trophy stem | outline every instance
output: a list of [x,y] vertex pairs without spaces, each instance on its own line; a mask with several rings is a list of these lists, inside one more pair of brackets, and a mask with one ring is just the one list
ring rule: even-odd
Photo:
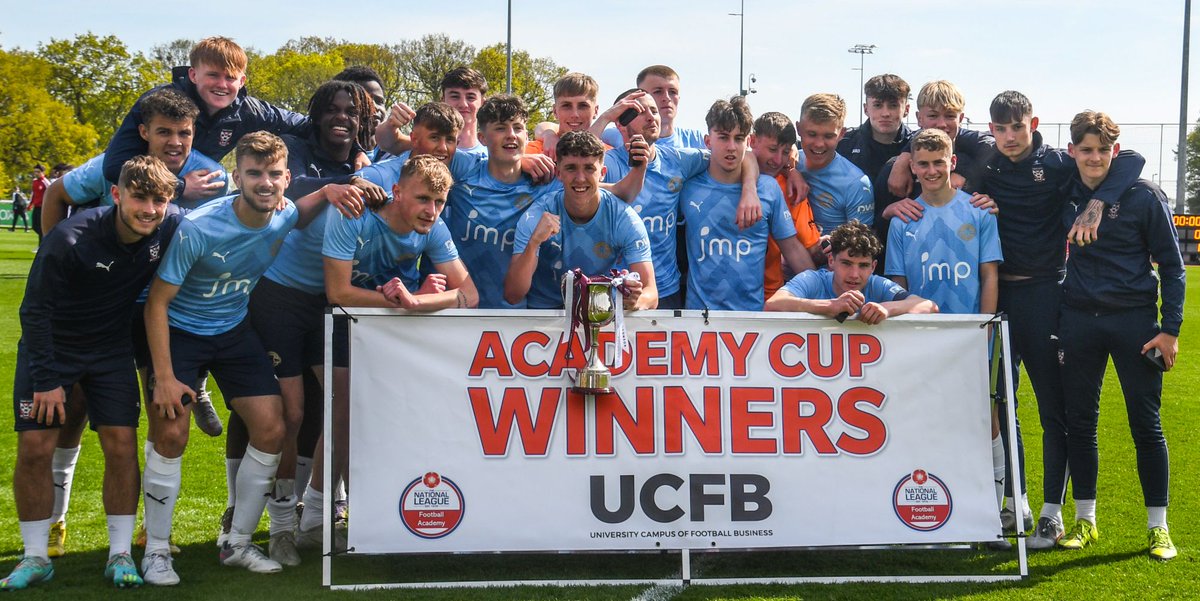
[[611,393],[612,389],[609,385],[610,371],[601,358],[599,352],[599,325],[590,324],[590,350],[588,364],[579,370],[574,388],[576,392],[590,395]]

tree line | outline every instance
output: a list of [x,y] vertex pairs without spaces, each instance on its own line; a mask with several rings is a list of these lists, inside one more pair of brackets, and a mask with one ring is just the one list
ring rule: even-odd
[[[87,33],[38,45],[37,50],[0,49],[0,131],[0,188],[5,198],[17,182],[27,190],[29,173],[35,163],[49,167],[61,162],[77,165],[102,151],[139,94],[169,81],[172,67],[188,64],[188,54],[196,40],[178,39],[155,46],[147,53],[130,50],[118,36]],[[503,42],[480,48],[439,33],[392,44],[366,44],[331,38],[307,37],[291,40],[270,54],[248,46],[248,92],[277,106],[304,113],[312,90],[349,65],[373,67],[383,80],[388,105],[400,100],[414,107],[440,98],[438,85],[445,72],[465,64],[485,74],[492,92],[503,92],[506,84],[506,50]],[[531,124],[549,117],[553,105],[552,84],[568,70],[551,60],[513,49],[513,93],[521,97],[529,108]]]

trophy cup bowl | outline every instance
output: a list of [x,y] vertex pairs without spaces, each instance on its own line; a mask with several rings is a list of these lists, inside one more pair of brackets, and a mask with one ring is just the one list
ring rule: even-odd
[[584,315],[586,322],[584,326],[590,329],[590,348],[586,350],[588,359],[586,365],[578,371],[574,391],[583,394],[605,394],[613,392],[608,382],[612,373],[600,357],[598,340],[600,328],[612,322],[618,309],[613,306],[610,282],[587,282]]

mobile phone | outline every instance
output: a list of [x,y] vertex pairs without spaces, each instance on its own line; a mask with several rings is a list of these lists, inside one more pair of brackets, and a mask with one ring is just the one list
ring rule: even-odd
[[619,125],[624,126],[628,126],[640,113],[637,109],[629,108],[624,111],[618,118]]
[[1167,367],[1161,351],[1157,347],[1152,347],[1142,354],[1142,355],[1147,362],[1161,371],[1167,371]]

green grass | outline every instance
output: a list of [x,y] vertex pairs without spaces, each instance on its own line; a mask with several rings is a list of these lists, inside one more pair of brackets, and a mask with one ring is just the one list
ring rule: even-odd
[[[691,586],[673,595],[678,600],[859,599],[1166,599],[1200,597],[1198,574],[1200,517],[1195,491],[1199,490],[1200,422],[1192,408],[1193,393],[1200,387],[1200,334],[1194,300],[1187,309],[1179,362],[1166,379],[1162,415],[1172,457],[1170,525],[1181,557],[1165,565],[1150,561],[1145,554],[1145,520],[1132,445],[1114,370],[1108,370],[1102,402],[1100,428],[1099,543],[1086,551],[1030,553],[1030,578],[1017,583],[920,585],[882,584],[811,585]],[[335,593],[321,589],[319,554],[305,553],[305,564],[280,576],[260,576],[219,566],[213,541],[225,498],[223,442],[194,431],[184,461],[184,490],[176,510],[175,539],[184,550],[175,561],[184,583],[170,592],[150,587],[120,595],[138,598],[204,599],[247,596],[247,590],[281,599],[344,597],[438,599],[630,599],[646,589],[638,586],[570,587],[528,587]],[[600,578],[665,578],[678,576],[678,554],[494,554],[478,555],[342,557],[335,560],[335,582]],[[941,550],[937,551],[873,551],[724,552],[692,556],[696,577],[817,576],[888,574],[1015,573],[1015,554]],[[108,546],[100,494],[101,455],[94,433],[86,433],[71,502],[68,556],[57,561],[55,582],[21,594],[29,599],[69,594],[76,599],[106,599],[115,594],[100,578]],[[10,390],[19,328],[17,313],[35,242],[33,234],[0,232],[0,389]],[[0,571],[7,571],[19,557],[21,546],[11,492],[12,463],[0,467],[0,507],[7,508],[0,534]],[[1030,463],[1029,486],[1035,511],[1040,503],[1040,427],[1026,378],[1020,411]],[[1200,299],[1200,268],[1189,268],[1189,299]],[[0,436],[0,457],[15,458],[15,435]],[[10,413],[4,412],[3,429],[11,431]],[[1069,518],[1074,514],[1069,502],[1063,513]]]

